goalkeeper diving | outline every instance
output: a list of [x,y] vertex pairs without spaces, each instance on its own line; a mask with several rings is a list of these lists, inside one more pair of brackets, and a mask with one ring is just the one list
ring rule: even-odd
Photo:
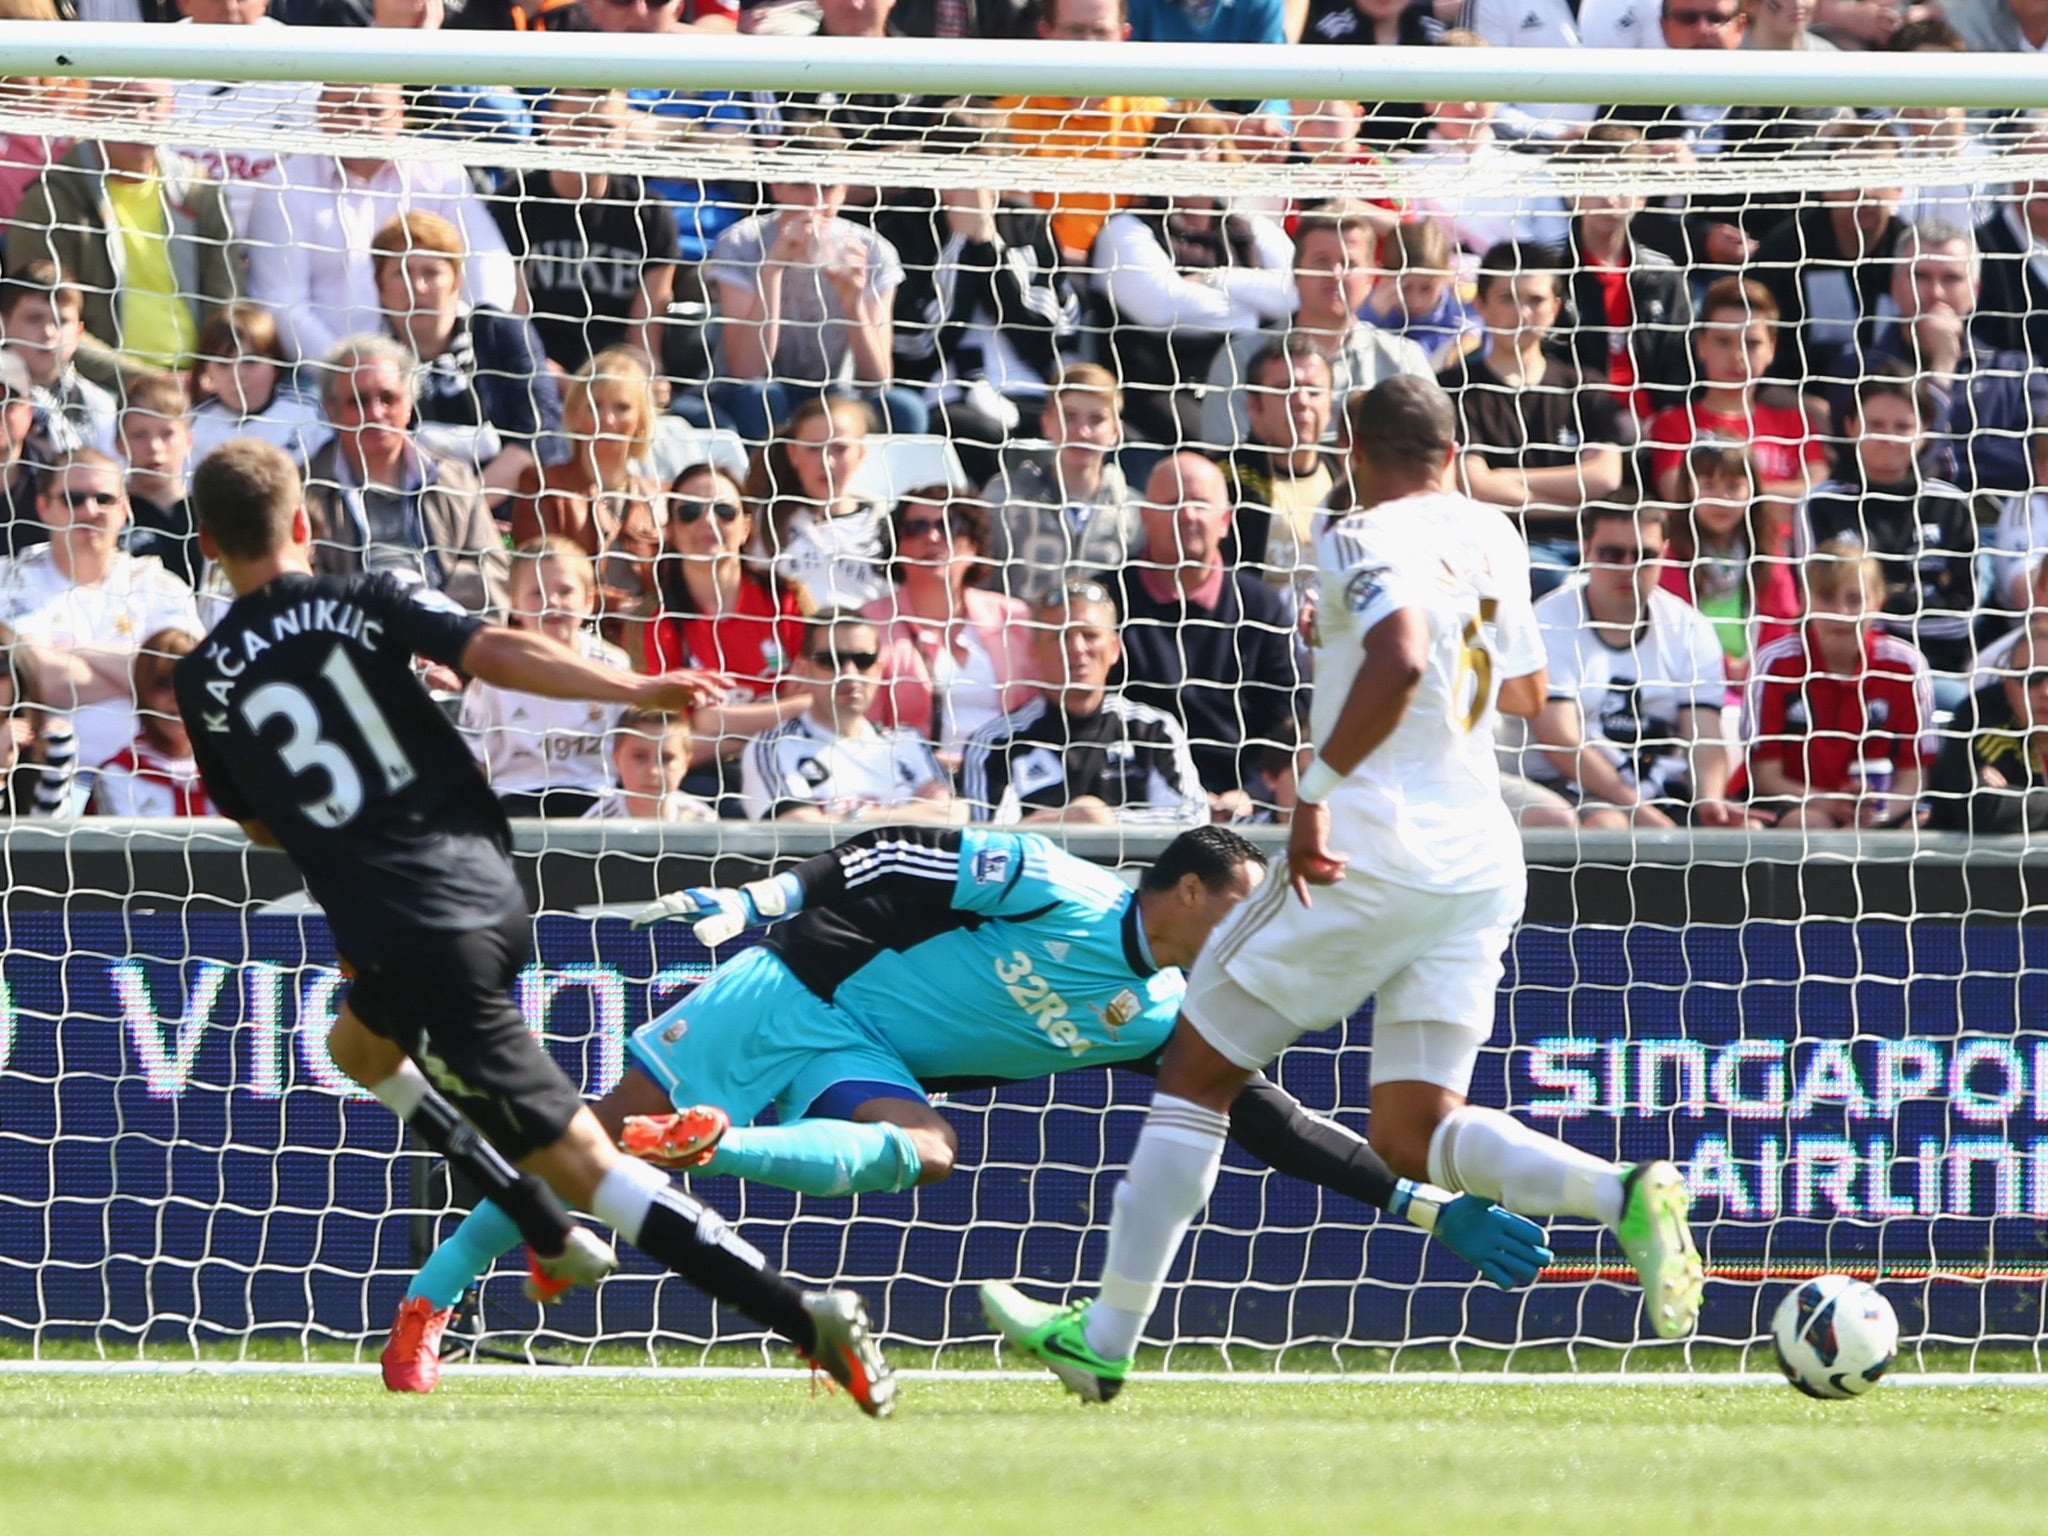
[[[1227,828],[1202,827],[1180,834],[1145,873],[1138,888],[1034,834],[998,830],[894,827],[864,832],[776,877],[733,889],[690,888],[659,900],[635,920],[684,919],[711,948],[772,923],[762,942],[723,962],[702,985],[629,1038],[630,1063],[618,1086],[592,1106],[601,1124],[626,1150],[668,1166],[733,1175],[819,1196],[906,1190],[950,1174],[958,1136],[929,1096],[1039,1078],[1076,1067],[1116,1066],[1152,1073],[1182,1005],[1184,975],[1214,928],[1266,875],[1259,849]],[[1270,1167],[1356,1198],[1429,1231],[1503,1289],[1530,1283],[1550,1257],[1539,1226],[1487,1201],[1396,1177],[1361,1136],[1304,1108],[1270,1079],[1255,1074],[1230,1108],[1230,1136]],[[519,1236],[511,1220],[486,1200],[435,1251],[411,1285],[384,1355],[384,1382],[394,1391],[431,1391],[438,1380],[439,1343],[456,1302]],[[778,1124],[749,1124],[772,1104]]]

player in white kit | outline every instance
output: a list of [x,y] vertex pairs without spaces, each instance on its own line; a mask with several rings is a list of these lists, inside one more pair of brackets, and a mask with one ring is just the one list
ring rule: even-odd
[[1115,1200],[1101,1293],[1094,1301],[1055,1307],[993,1282],[981,1288],[990,1322],[1090,1402],[1116,1395],[1188,1226],[1214,1189],[1232,1098],[1249,1077],[1302,1035],[1332,1026],[1374,996],[1370,1141],[1397,1174],[1494,1200],[1526,1215],[1576,1215],[1610,1225],[1644,1282],[1653,1329],[1666,1338],[1690,1331],[1700,1304],[1704,1275],[1686,1222],[1689,1200],[1680,1171],[1664,1160],[1628,1167],[1596,1158],[1465,1099],[1479,1051],[1491,1034],[1505,948],[1526,899],[1520,835],[1501,797],[1493,746],[1497,710],[1533,717],[1545,702],[1544,652],[1532,610],[1527,547],[1503,513],[1443,489],[1456,449],[1453,406],[1433,381],[1397,375],[1353,399],[1349,471],[1359,510],[1325,520],[1318,541],[1320,576],[1312,731],[1318,754],[1302,773],[1289,841],[1289,880],[1272,880],[1221,924],[1196,962],[1143,1131]]

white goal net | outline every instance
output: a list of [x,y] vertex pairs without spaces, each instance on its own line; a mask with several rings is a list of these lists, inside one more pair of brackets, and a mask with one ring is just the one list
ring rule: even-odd
[[[1880,1281],[1930,1358],[2034,1370],[2048,1260],[2048,985],[2030,834],[2042,825],[2048,535],[2048,131],[2038,87],[1988,85],[1928,52],[1964,105],[1596,108],[1482,92],[1514,71],[1475,47],[1467,89],[1429,49],[1441,101],[1344,100],[1321,49],[1288,100],[1186,100],[1153,50],[1131,43],[1128,94],[1069,99],[1055,70],[993,91],[989,49],[950,87],[931,50],[904,49],[905,90],[836,72],[831,39],[782,40],[809,68],[771,91],[676,83],[676,56],[600,88],[582,52],[551,81],[547,35],[513,85],[416,83],[481,75],[431,37],[387,85],[143,78],[129,34],[109,79],[40,78],[24,48],[0,94],[0,475],[8,507],[0,602],[15,657],[7,908],[0,922],[0,1353],[374,1349],[411,1274],[466,1198],[326,1056],[342,973],[289,868],[210,820],[157,679],[220,610],[184,499],[190,464],[235,435],[266,436],[302,461],[324,569],[395,569],[490,617],[551,626],[621,666],[715,668],[733,688],[690,732],[433,678],[515,816],[537,924],[520,1007],[586,1092],[618,1082],[628,1034],[706,976],[713,960],[680,926],[634,933],[623,916],[659,890],[757,877],[891,812],[1035,825],[1134,875],[1180,826],[1233,820],[1279,856],[1310,692],[1317,518],[1343,491],[1346,408],[1385,376],[1438,377],[1459,415],[1459,482],[1528,535],[1553,701],[1501,754],[1534,876],[1473,1094],[1606,1157],[1674,1156],[1687,1171],[1711,1281],[1698,1340],[1652,1347],[1618,1249],[1589,1223],[1552,1223],[1557,1262],[1532,1289],[1497,1293],[1419,1232],[1233,1153],[1148,1337],[1178,1363],[1362,1369],[1462,1361],[1744,1363],[1788,1281],[1839,1269]],[[973,1285],[1013,1277],[1050,1295],[1088,1284],[1149,1085],[1099,1068],[947,1099],[959,1167],[917,1192],[828,1200],[720,1178],[693,1187],[795,1274],[856,1285],[904,1360],[987,1343]],[[760,1335],[640,1261],[541,1317],[507,1261],[482,1284],[456,1333],[518,1354],[698,1356]],[[1370,1012],[1287,1052],[1274,1075],[1310,1108],[1364,1129]],[[1848,57],[1809,103],[1860,99]],[[111,530],[92,521],[98,474],[122,500]]]

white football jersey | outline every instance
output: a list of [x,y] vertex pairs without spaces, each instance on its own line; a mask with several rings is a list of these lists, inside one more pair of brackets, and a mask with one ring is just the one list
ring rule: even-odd
[[[552,699],[472,680],[463,693],[460,727],[496,795],[531,794],[553,789],[604,791],[612,782],[607,739],[624,710],[622,705]],[[577,647],[585,659],[625,672],[632,670],[625,652],[586,630],[579,632]]]
[[1532,609],[1527,547],[1506,515],[1461,495],[1426,492],[1346,515],[1325,529],[1317,542],[1321,582],[1311,726],[1318,747],[1328,739],[1364,659],[1366,635],[1400,609],[1420,609],[1431,629],[1428,666],[1407,711],[1391,735],[1361,762],[1330,799],[1333,843],[1361,870],[1393,883],[1449,893],[1519,885],[1525,878],[1520,835],[1502,799],[1495,755],[1496,704],[1501,682],[1541,670],[1545,656]]

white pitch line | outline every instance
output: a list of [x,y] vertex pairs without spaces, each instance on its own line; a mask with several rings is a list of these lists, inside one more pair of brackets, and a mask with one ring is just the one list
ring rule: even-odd
[[[1432,1371],[1364,1373],[1190,1372],[1133,1372],[1129,1381],[1156,1386],[1190,1383],[1259,1386],[1555,1386],[1617,1388],[1760,1387],[1782,1385],[1782,1377],[1767,1372],[1503,1373]],[[377,1377],[380,1367],[375,1363],[223,1361],[219,1362],[17,1360],[0,1362],[0,1376],[242,1376]],[[452,1361],[443,1365],[443,1377],[459,1379],[628,1379],[659,1381],[722,1380],[785,1381],[801,1377],[800,1369],[767,1367],[673,1367],[594,1365],[467,1364]],[[1994,1372],[1926,1372],[1889,1375],[1884,1385],[1937,1388],[2048,1387],[2048,1373]],[[1051,1382],[1042,1371],[900,1368],[895,1374],[904,1381],[965,1382]]]

